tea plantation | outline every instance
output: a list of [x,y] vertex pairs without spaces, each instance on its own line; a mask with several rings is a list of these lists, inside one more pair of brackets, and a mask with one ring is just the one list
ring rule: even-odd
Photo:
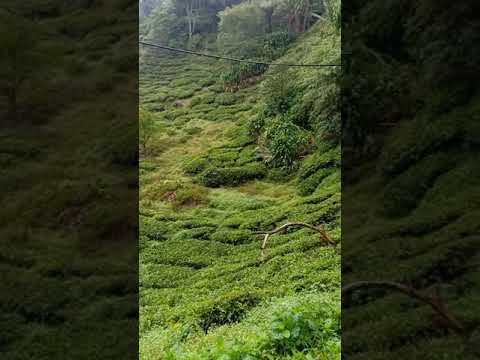
[[[312,139],[312,130],[304,133],[313,141],[290,167],[278,167],[271,164],[271,152],[265,144],[267,136],[255,136],[251,126],[260,116],[265,105],[264,82],[278,75],[278,70],[272,70],[232,93],[222,83],[219,74],[228,69],[229,64],[195,57],[185,57],[164,53],[143,52],[141,60],[141,106],[154,120],[154,130],[140,164],[140,356],[144,360],[165,359],[340,359],[340,147],[334,143]],[[322,52],[333,58],[337,55],[339,34],[324,26],[318,26],[298,39],[280,62],[311,61]],[[317,232],[304,228],[293,228],[270,237],[264,258],[260,256],[261,233],[295,220],[314,225],[324,224],[337,246],[323,246]],[[295,81],[304,82],[327,70],[302,69],[295,72]]]

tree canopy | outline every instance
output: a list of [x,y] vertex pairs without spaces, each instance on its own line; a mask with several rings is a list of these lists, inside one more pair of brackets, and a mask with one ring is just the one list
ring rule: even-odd
[[330,3],[335,0],[281,0],[277,1],[269,0],[142,0],[140,5],[141,23],[141,37],[177,45],[187,45],[193,48],[214,44],[218,34],[218,43],[224,50],[228,49],[227,43],[242,44],[246,38],[253,42],[266,34],[281,31],[286,31],[292,33],[303,33],[315,23],[321,15],[331,8]]

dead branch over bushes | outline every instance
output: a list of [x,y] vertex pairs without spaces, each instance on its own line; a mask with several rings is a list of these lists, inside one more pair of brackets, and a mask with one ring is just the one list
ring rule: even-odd
[[287,223],[279,227],[278,227],[271,231],[265,232],[257,232],[256,234],[265,234],[263,241],[261,245],[261,256],[262,260],[264,259],[266,246],[268,241],[269,237],[284,231],[291,227],[304,227],[315,231],[319,233],[321,241],[322,241],[323,245],[331,246],[335,246],[336,244],[335,242],[327,232],[323,224],[318,226],[316,226],[301,222],[293,222],[291,223]]
[[343,287],[341,291],[343,301],[350,295],[357,290],[365,288],[382,288],[402,293],[428,305],[439,315],[443,318],[451,329],[460,335],[465,335],[465,328],[461,323],[450,311],[441,299],[438,294],[430,295],[424,293],[409,286],[400,283],[389,281],[359,281]]

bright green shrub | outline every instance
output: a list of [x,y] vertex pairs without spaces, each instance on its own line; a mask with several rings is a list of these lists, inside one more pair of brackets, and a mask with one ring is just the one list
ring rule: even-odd
[[262,160],[261,154],[259,154],[259,153],[256,146],[252,145],[245,147],[240,153],[236,161],[236,164],[240,166],[253,162]]
[[195,126],[191,127],[189,127],[185,129],[185,133],[187,133],[189,135],[194,135],[198,134],[202,132],[202,128]]
[[210,164],[216,164],[229,165],[234,164],[239,155],[237,151],[229,151],[229,149],[225,149],[221,148],[222,149],[216,149],[210,152],[207,157],[209,161]]
[[245,312],[257,304],[260,300],[259,295],[254,292],[242,291],[238,291],[227,295],[211,303],[207,304],[201,309],[197,310],[199,315],[199,324],[206,333],[211,327],[238,322]]
[[236,103],[238,99],[238,97],[233,94],[227,93],[223,94],[221,94],[216,96],[215,102],[217,105],[221,105],[226,106],[232,105]]
[[221,168],[211,167],[206,170],[197,177],[198,181],[205,186],[211,187],[228,186],[236,186],[250,180],[263,178],[266,174],[266,169],[264,165],[260,163],[255,163],[253,164],[248,164],[242,167],[237,167]]
[[[326,73],[319,74],[310,90],[306,93],[303,105],[304,108],[308,108],[308,112],[304,115],[309,124],[316,132],[321,141],[330,140],[338,141],[341,136],[341,127],[342,129],[341,116],[340,87],[341,73],[338,69],[333,69]],[[315,91],[316,88],[321,88],[322,92]]]
[[299,182],[299,194],[303,196],[312,194],[322,182],[323,180],[335,171],[333,168],[327,168],[323,169],[320,169],[309,177],[304,180]]
[[210,234],[212,230],[210,227],[197,227],[199,228],[195,228],[182,230],[175,234],[174,238],[172,239],[179,240],[189,240],[193,239],[206,240],[210,239]]
[[254,143],[254,139],[250,133],[249,132],[247,127],[245,126],[240,126],[242,127],[237,127],[233,129],[228,133],[228,137],[231,139],[230,142],[230,146],[241,147],[247,146],[248,145]]
[[261,115],[255,116],[251,118],[248,124],[248,128],[249,134],[253,136],[257,136],[260,135],[265,125],[265,117],[263,113]]
[[269,117],[279,114],[286,114],[296,102],[300,94],[300,89],[295,85],[293,74],[287,71],[282,71],[271,75],[264,81],[262,90],[265,103],[264,110],[264,114]]
[[284,117],[278,116],[267,124],[265,130],[265,134],[266,144],[271,156],[269,163],[275,167],[284,167],[288,168],[292,166],[299,156],[305,149],[308,143],[308,138],[304,130],[303,130]]
[[192,97],[194,94],[194,90],[190,89],[180,89],[172,94],[178,99],[186,99]]
[[303,196],[312,194],[322,182],[326,178],[332,174],[340,168],[341,151],[340,146],[336,146],[335,148],[327,149],[323,151],[319,149],[313,154],[308,157],[303,161],[298,173],[298,182],[299,194]]
[[284,309],[280,312],[277,312],[273,320],[271,331],[271,339],[268,345],[278,354],[291,354],[296,351],[302,351],[306,349],[311,348],[318,344],[322,347],[329,349],[333,344],[339,340],[341,331],[340,322],[340,310],[338,306],[323,304],[319,307],[318,304],[309,304],[308,306],[302,305],[298,305],[289,310]]
[[208,159],[204,157],[195,157],[186,163],[183,167],[185,172],[190,175],[194,175],[199,173],[203,171],[208,167],[209,163]]
[[244,230],[235,230],[229,229],[231,230],[221,230],[216,232],[211,235],[211,240],[226,243],[236,244],[235,245],[247,242],[251,240],[252,234],[251,232]]
[[314,174],[318,169],[332,167],[340,167],[341,151],[340,145],[336,147],[325,151],[320,151],[318,150],[303,161],[302,165],[299,170],[298,177],[303,180]]
[[208,203],[208,193],[203,187],[192,184],[188,186],[182,187],[176,191],[175,196],[173,203],[174,207],[192,206],[196,206],[202,204]]
[[199,105],[210,104],[214,103],[217,95],[213,93],[208,92],[205,94],[201,94],[203,95],[196,96],[191,100],[190,105],[192,107],[198,106]]
[[163,223],[161,223],[149,218],[143,218],[142,216],[140,223],[140,229],[139,233],[141,237],[145,237],[149,240],[162,241],[166,239],[167,230]]
[[258,76],[264,73],[268,69],[268,65],[245,63],[233,65],[227,72],[222,74],[222,81],[224,85],[228,88],[233,86],[237,87],[242,85],[249,79],[253,77]]

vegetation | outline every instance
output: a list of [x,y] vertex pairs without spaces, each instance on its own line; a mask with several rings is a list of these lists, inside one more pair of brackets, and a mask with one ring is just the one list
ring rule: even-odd
[[343,158],[345,179],[351,180],[342,184],[343,241],[342,264],[342,281],[346,284],[362,281],[392,281],[410,285],[428,294],[438,293],[449,309],[466,328],[466,333],[459,337],[427,304],[405,298],[404,294],[382,290],[363,291],[351,297],[342,310],[343,339],[342,350],[348,359],[386,359],[411,358],[434,359],[478,359],[478,351],[473,344],[478,333],[480,318],[476,309],[480,298],[478,264],[479,255],[478,230],[479,194],[478,140],[479,135],[478,118],[480,100],[477,88],[479,66],[468,60],[480,50],[471,35],[478,24],[472,4],[461,6],[431,1],[420,4],[415,1],[371,1],[366,6],[355,0],[343,15],[347,17],[349,30],[343,33],[347,49],[355,54],[344,77]]
[[[315,105],[314,97],[318,97],[318,83],[335,88],[335,80],[328,69],[301,69],[286,72],[289,91],[282,88],[282,70],[248,65],[235,66],[209,59],[185,57],[174,54],[156,54],[146,51],[141,56],[140,98],[142,107],[153,114],[156,124],[151,153],[141,155],[140,198],[140,358],[145,359],[340,359],[340,267],[339,246],[325,246],[317,233],[308,228],[291,228],[271,238],[266,255],[261,257],[260,246],[264,236],[256,233],[271,230],[287,222],[303,222],[315,225],[326,224],[326,230],[336,243],[340,244],[340,152],[337,138],[328,137],[317,123],[327,117]],[[219,13],[220,23],[216,25],[213,40],[210,31],[197,31],[207,49],[230,52],[223,43],[224,36],[237,35],[238,48],[270,61],[308,63],[338,59],[340,36],[328,19],[307,22],[305,33],[289,32],[289,25],[276,2],[253,1],[233,6]],[[257,22],[253,47],[243,46],[248,39],[244,20]],[[246,18],[246,9],[254,9],[257,17]],[[159,11],[143,24],[160,20]],[[273,7],[271,29],[266,15]],[[185,35],[184,46],[191,44]],[[332,110],[332,119],[340,119]],[[315,159],[323,159],[318,167]]]
[[2,359],[42,359],[131,358],[136,355],[138,338],[136,313],[138,261],[136,251],[137,205],[136,201],[138,133],[133,119],[137,118],[135,79],[138,67],[136,49],[136,2],[132,1],[31,1],[15,1],[5,0],[0,9],[0,132],[1,195],[0,226],[1,307],[0,330]]

